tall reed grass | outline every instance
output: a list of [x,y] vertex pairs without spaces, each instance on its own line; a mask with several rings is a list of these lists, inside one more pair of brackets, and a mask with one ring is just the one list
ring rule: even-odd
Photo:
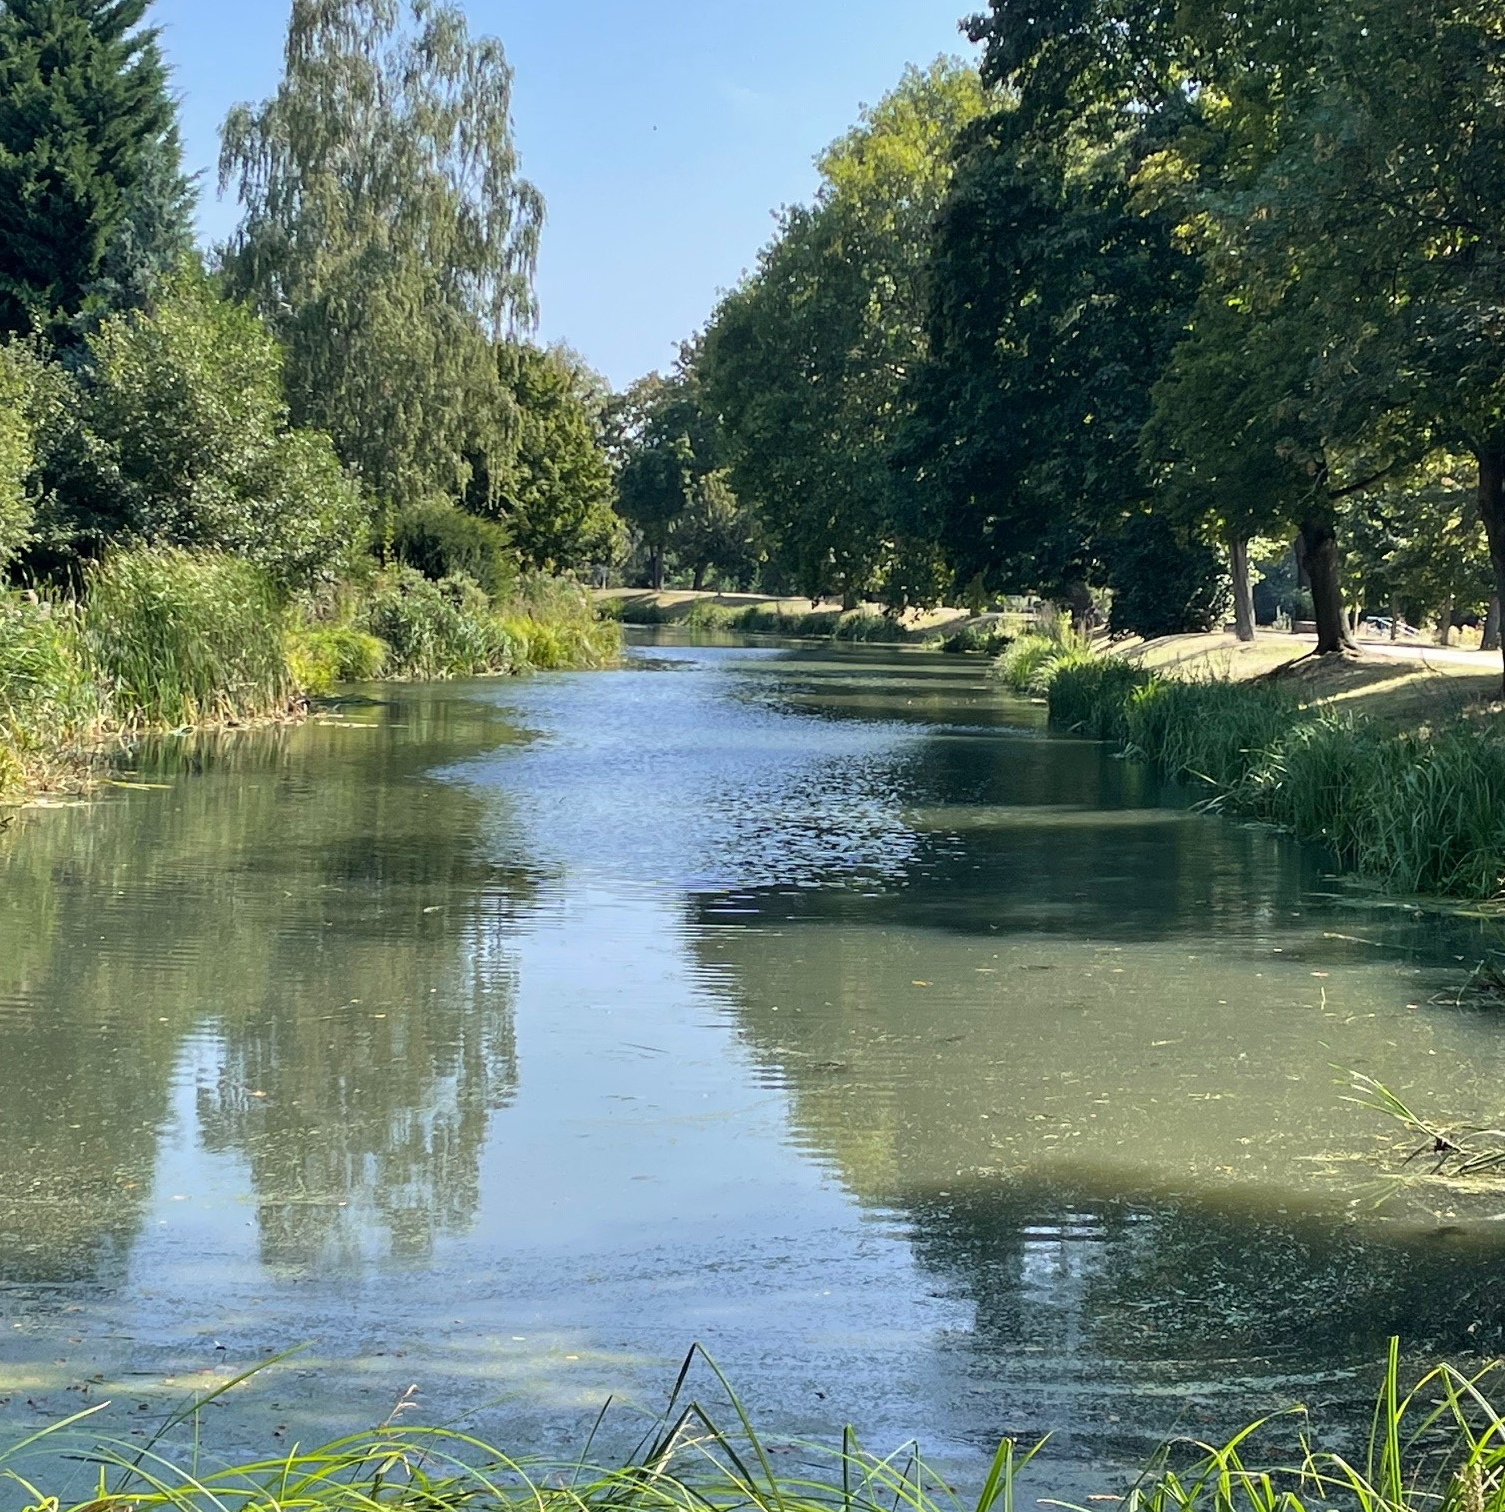
[[[971,1495],[951,1488],[912,1444],[885,1456],[867,1451],[849,1429],[838,1447],[804,1446],[775,1455],[711,1361],[718,1399],[710,1408],[687,1390],[691,1354],[665,1413],[629,1456],[604,1465],[591,1457],[605,1414],[578,1456],[557,1462],[521,1457],[460,1430],[388,1425],[372,1432],[227,1468],[207,1464],[195,1412],[180,1413],[168,1429],[193,1421],[195,1446],[184,1463],[173,1455],[168,1434],[148,1443],[101,1440],[77,1449],[88,1411],[25,1439],[0,1457],[0,1473],[31,1507],[67,1512],[378,1512],[378,1508],[418,1512],[895,1512],[1014,1512],[1022,1496],[1034,1503],[1052,1490],[1033,1450],[1005,1438]],[[1392,1341],[1367,1443],[1354,1453],[1316,1443],[1302,1408],[1251,1424],[1222,1445],[1170,1442],[1140,1474],[1094,1500],[1114,1500],[1129,1512],[1505,1512],[1505,1419],[1487,1395],[1494,1368],[1472,1375],[1442,1364],[1408,1390],[1401,1385],[1398,1341]],[[94,1463],[97,1476],[87,1500],[65,1508],[26,1469],[28,1463],[65,1453]]]
[[994,661],[994,674],[1009,688],[1020,695],[1045,696],[1058,669],[1065,665],[1078,665],[1093,658],[1090,639],[1072,629],[1069,620],[1058,619],[1049,623],[1046,628],[1019,637]]
[[1262,820],[1329,847],[1342,866],[1377,880],[1393,892],[1494,899],[1505,893],[1505,730],[1466,716],[1436,728],[1396,732],[1304,702],[1279,684],[1157,678],[1114,658],[1082,659],[1064,655],[1051,664],[1047,687],[1053,725],[1119,743],[1173,779],[1210,789],[1209,808]]
[[159,549],[117,552],[90,573],[82,619],[87,659],[112,722],[123,728],[176,727],[262,717],[288,711],[297,693],[284,646],[285,607],[266,575],[251,563],[228,555]]
[[110,737],[160,729],[242,722],[287,714],[307,695],[327,692],[338,683],[390,676],[419,678],[605,665],[620,653],[620,630],[598,618],[579,586],[542,577],[517,581],[507,602],[499,606],[468,578],[432,582],[410,568],[390,568],[363,584],[349,584],[321,604],[291,608],[259,568],[235,556],[174,550],[130,550],[115,553],[90,571],[80,600],[0,592],[0,798],[9,802],[29,786],[47,785],[75,767],[78,754]]

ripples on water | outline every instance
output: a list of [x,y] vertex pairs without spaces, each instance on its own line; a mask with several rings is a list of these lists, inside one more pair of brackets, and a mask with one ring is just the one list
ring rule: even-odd
[[482,1431],[525,1447],[572,1447],[608,1391],[653,1406],[691,1341],[706,1341],[776,1432],[829,1435],[849,1417],[885,1446],[918,1432],[965,1472],[1002,1432],[1055,1434],[1041,1492],[1097,1490],[1166,1431],[1215,1432],[1298,1396],[1334,1427],[1360,1423],[1385,1337],[1399,1330],[1417,1355],[1505,1347],[1503,1248],[1491,1207],[1442,1191],[1375,1209],[1394,1143],[1374,1119],[1342,1103],[1339,1066],[1376,1074],[1457,1118],[1496,1112],[1505,1061],[1495,1020],[1432,1002],[1495,942],[1485,925],[1370,901],[1325,879],[1322,858],[1261,831],[1205,818],[1099,747],[1045,736],[1037,709],[1002,698],[970,660],[887,650],[651,646],[622,673],[388,690],[303,729],[164,747],[130,776],[166,791],[111,790],[93,807],[32,814],[0,850],[0,1437],[108,1393],[125,1419],[294,1343],[314,1346],[212,1419],[227,1453],[375,1420],[416,1379],[432,1417],[479,1405]]

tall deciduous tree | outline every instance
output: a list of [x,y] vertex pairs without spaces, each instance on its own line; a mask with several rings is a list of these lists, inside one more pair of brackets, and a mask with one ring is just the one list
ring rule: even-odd
[[928,357],[913,383],[914,414],[898,451],[925,521],[963,582],[981,572],[994,589],[1041,592],[1069,601],[1078,614],[1089,609],[1088,584],[1102,581],[1113,542],[1130,519],[1147,507],[1149,491],[1139,467],[1137,438],[1149,414],[1151,388],[1179,336],[1200,279],[1199,266],[1177,243],[1173,217],[1134,205],[1135,142],[1036,138],[1028,115],[1007,107],[971,132],[935,236]]
[[605,382],[575,353],[560,347],[546,349],[512,341],[497,348],[502,378],[517,407],[519,422],[516,445],[499,480],[492,478],[479,458],[466,503],[476,513],[503,520],[524,565],[540,570],[579,571],[610,563],[617,553],[620,524],[613,508],[615,495],[613,473],[604,438],[606,394]]
[[931,225],[951,180],[951,154],[962,129],[983,110],[984,94],[975,70],[944,59],[925,71],[915,69],[820,159],[822,184],[813,207],[791,209],[752,275],[720,305],[707,332],[704,371],[707,396],[729,434],[733,484],[744,497],[756,500],[782,568],[812,597],[839,593],[849,602],[880,585],[895,556],[896,505],[889,453],[900,417],[905,381],[924,349],[924,278]]
[[175,113],[155,32],[142,26],[149,0],[8,0],[0,11],[0,328],[10,331],[44,330],[60,341],[76,340],[76,321],[141,302],[149,276],[169,270],[189,245],[190,192],[181,170]]
[[287,345],[289,395],[296,421],[329,431],[345,461],[380,498],[397,504],[464,492],[479,454],[497,478],[516,434],[516,407],[498,369],[493,345],[509,331],[530,325],[534,315],[533,277],[544,208],[540,194],[520,174],[511,119],[512,73],[500,41],[471,37],[459,6],[428,0],[293,0],[283,83],[270,101],[234,109],[225,125],[221,186],[236,186],[246,213],[226,258],[230,287],[253,298]]

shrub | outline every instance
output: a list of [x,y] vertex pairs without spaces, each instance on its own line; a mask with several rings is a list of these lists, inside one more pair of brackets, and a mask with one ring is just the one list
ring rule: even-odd
[[377,637],[348,624],[300,624],[291,627],[287,636],[287,653],[290,670],[298,686],[307,693],[325,693],[337,684],[372,680],[381,676],[388,658],[388,646]]
[[283,390],[283,352],[274,335],[253,312],[221,298],[206,278],[181,274],[151,311],[112,316],[90,341],[93,365],[82,389],[64,496],[64,527],[111,538],[127,533],[151,544],[227,552],[252,560],[285,588],[305,585],[321,575],[336,576],[365,546],[368,510],[358,488],[343,471],[327,435],[290,430]]
[[1095,656],[1084,652],[1064,652],[1056,659],[1048,689],[1049,715],[1051,726],[1099,740],[1126,742],[1128,732],[1127,711],[1131,695],[1151,682],[1151,674],[1121,658]]
[[392,567],[379,574],[362,609],[360,629],[382,641],[388,647],[387,673],[392,676],[426,680],[519,668],[525,647],[494,616],[487,594],[473,581],[462,577],[433,581],[411,567]]
[[176,550],[118,552],[90,572],[83,621],[87,657],[113,721],[123,727],[161,726],[172,727],[269,715],[287,709],[294,693],[283,642],[284,609],[268,576],[251,562],[216,553],[197,554]]
[[588,594],[572,579],[536,574],[525,577],[514,603],[501,613],[501,625],[524,646],[522,658],[526,666],[540,670],[601,667],[615,662],[620,657],[622,638],[618,626],[599,617]]
[[1203,542],[1188,538],[1159,515],[1135,514],[1125,524],[1109,547],[1108,583],[1113,592],[1109,626],[1115,634],[1138,635],[1148,639],[1171,635],[1206,632],[1223,616],[1230,599],[1230,584],[1221,555]]
[[839,641],[856,642],[889,643],[908,641],[909,634],[897,618],[881,613],[861,609],[841,614],[830,629],[831,637]]
[[993,672],[1013,691],[1020,694],[1045,695],[1057,661],[1068,651],[1082,651],[1088,648],[1088,642],[1065,627],[1054,634],[1031,634],[1020,637],[997,660]]
[[999,656],[1013,644],[1013,637],[1006,633],[997,621],[984,624],[968,624],[941,641],[939,650],[948,654],[980,653],[993,657]]
[[516,591],[519,573],[508,530],[502,524],[467,512],[446,501],[439,500],[412,505],[396,513],[389,546],[396,559],[434,581],[467,579],[479,585],[493,600],[510,596]]

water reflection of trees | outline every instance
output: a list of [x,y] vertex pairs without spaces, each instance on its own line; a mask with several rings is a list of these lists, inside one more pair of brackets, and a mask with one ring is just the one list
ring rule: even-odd
[[189,1046],[201,1083],[191,1097],[207,1147],[239,1155],[252,1175],[263,1257],[281,1263],[341,1262],[364,1252],[416,1253],[468,1222],[477,1205],[478,1161],[489,1113],[511,1097],[517,1079],[506,937],[537,881],[526,865],[493,865],[495,804],[463,785],[422,777],[426,768],[494,746],[516,734],[484,705],[409,694],[390,706],[362,707],[341,723],[166,748],[131,779],[174,782],[169,792],[125,792],[93,809],[31,815],[0,851],[0,1280],[24,1283],[119,1279],[150,1191],[160,1135],[180,1105],[173,1080]]
[[[735,1023],[766,1078],[789,1091],[794,1132],[868,1207],[898,1213],[923,1265],[976,1308],[961,1367],[1003,1405],[999,1430],[1058,1433],[1056,1452],[1142,1452],[1134,1433],[1217,1432],[1300,1396],[1351,1426],[1364,1414],[1385,1339],[1398,1332],[1418,1356],[1505,1346],[1505,1240],[1487,1226],[1450,1230],[1364,1215],[1350,1206],[1377,1169],[1362,1115],[1343,1109],[1329,1064],[1339,1053],[1456,1110],[1460,1045],[1471,1089],[1505,1080],[1505,1050],[1487,1025],[1442,1012],[1397,1012],[1417,990],[1415,970],[1482,944],[1477,925],[1388,913],[1364,921],[1302,897],[1320,863],[1268,835],[1176,813],[1134,811],[1129,773],[1069,769],[1102,758],[1088,746],[1007,750],[1023,743],[938,739],[906,778],[925,839],[894,877],[853,887],[835,870],[803,888],[752,889],[695,900],[690,928],[706,981],[732,1004]],[[1096,796],[1100,808],[1067,807],[1071,790]]]

